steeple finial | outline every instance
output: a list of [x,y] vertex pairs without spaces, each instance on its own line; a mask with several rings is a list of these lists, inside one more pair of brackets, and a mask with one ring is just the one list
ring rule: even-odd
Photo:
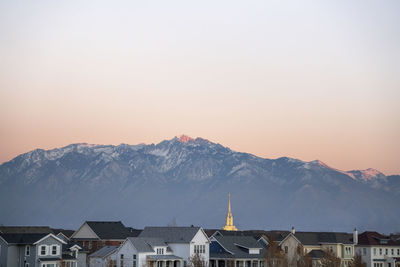
[[230,197],[230,193],[228,193],[228,213],[231,213],[231,206]]

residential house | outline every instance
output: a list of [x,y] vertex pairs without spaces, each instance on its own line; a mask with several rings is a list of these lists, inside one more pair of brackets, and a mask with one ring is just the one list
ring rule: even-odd
[[163,240],[173,252],[173,254],[180,258],[182,258],[183,262],[183,267],[187,265],[196,254],[201,258],[202,261],[209,263],[209,247],[210,241],[208,237],[204,231],[201,227],[196,227],[192,226],[190,227],[145,227],[143,231],[140,233],[139,237],[148,238],[159,238]]
[[90,255],[89,256],[89,267],[112,267],[116,266],[116,252],[118,248],[118,246],[105,246]]
[[312,258],[313,266],[320,266],[320,260],[328,249],[332,253],[337,257],[340,258],[342,266],[347,267],[354,257],[354,246],[353,237],[355,233],[352,234],[339,232],[297,232],[293,229],[283,240],[279,242],[281,249],[285,252],[289,265],[293,265],[297,260],[299,247],[303,249],[305,254],[309,254],[310,258]]
[[128,237],[121,246],[117,249],[117,267],[127,267],[125,266],[134,267],[183,267],[184,262],[182,258],[178,256],[174,255],[173,251],[168,245],[162,238],[146,237]]
[[356,251],[361,255],[362,261],[366,263],[368,267],[400,267],[400,240],[392,236],[388,236],[375,232],[370,231],[366,231],[359,235],[358,236],[356,247]]
[[266,248],[252,236],[236,235],[228,236],[216,235],[211,238],[210,249],[210,256],[209,267],[263,267]]
[[124,226],[121,221],[86,221],[73,233],[70,239],[76,242],[86,250],[90,254],[100,249],[105,246],[118,246],[128,237],[134,237],[138,235],[141,231],[128,227]]
[[63,246],[68,245],[64,240],[60,239],[52,233],[46,234],[19,233],[15,234],[7,233],[9,234],[0,234],[0,267],[61,267],[77,267],[77,255],[76,251],[80,249],[79,247],[68,247],[72,249],[63,253]]

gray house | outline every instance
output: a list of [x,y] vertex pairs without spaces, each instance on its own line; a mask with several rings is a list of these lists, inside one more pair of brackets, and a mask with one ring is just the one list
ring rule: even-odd
[[250,236],[228,236],[216,235],[211,238],[210,251],[210,258],[209,267],[264,267],[264,260],[266,249],[261,241],[257,241],[254,237]]
[[11,233],[7,234],[0,234],[0,267],[77,267],[77,258],[79,253],[80,247],[76,245],[68,246],[66,242],[51,233],[47,234],[21,233],[14,234]]

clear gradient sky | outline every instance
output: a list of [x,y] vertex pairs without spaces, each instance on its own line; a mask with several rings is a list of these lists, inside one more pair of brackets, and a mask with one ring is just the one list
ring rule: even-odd
[[308,161],[317,159],[342,170],[375,168],[387,174],[400,174],[400,1],[339,0],[335,1],[232,1],[187,1],[34,1],[2,0],[0,4],[0,162],[8,161],[19,154],[37,148],[49,149],[73,143],[118,144],[156,143],[183,133],[195,137],[200,136],[234,149],[269,158],[288,156]]

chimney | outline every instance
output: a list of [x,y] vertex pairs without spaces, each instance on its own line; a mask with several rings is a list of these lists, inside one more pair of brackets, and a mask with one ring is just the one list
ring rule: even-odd
[[292,227],[291,232],[293,234],[295,234],[295,229],[296,228]]
[[353,241],[354,245],[357,245],[358,243],[358,232],[356,228],[355,228],[353,232]]

